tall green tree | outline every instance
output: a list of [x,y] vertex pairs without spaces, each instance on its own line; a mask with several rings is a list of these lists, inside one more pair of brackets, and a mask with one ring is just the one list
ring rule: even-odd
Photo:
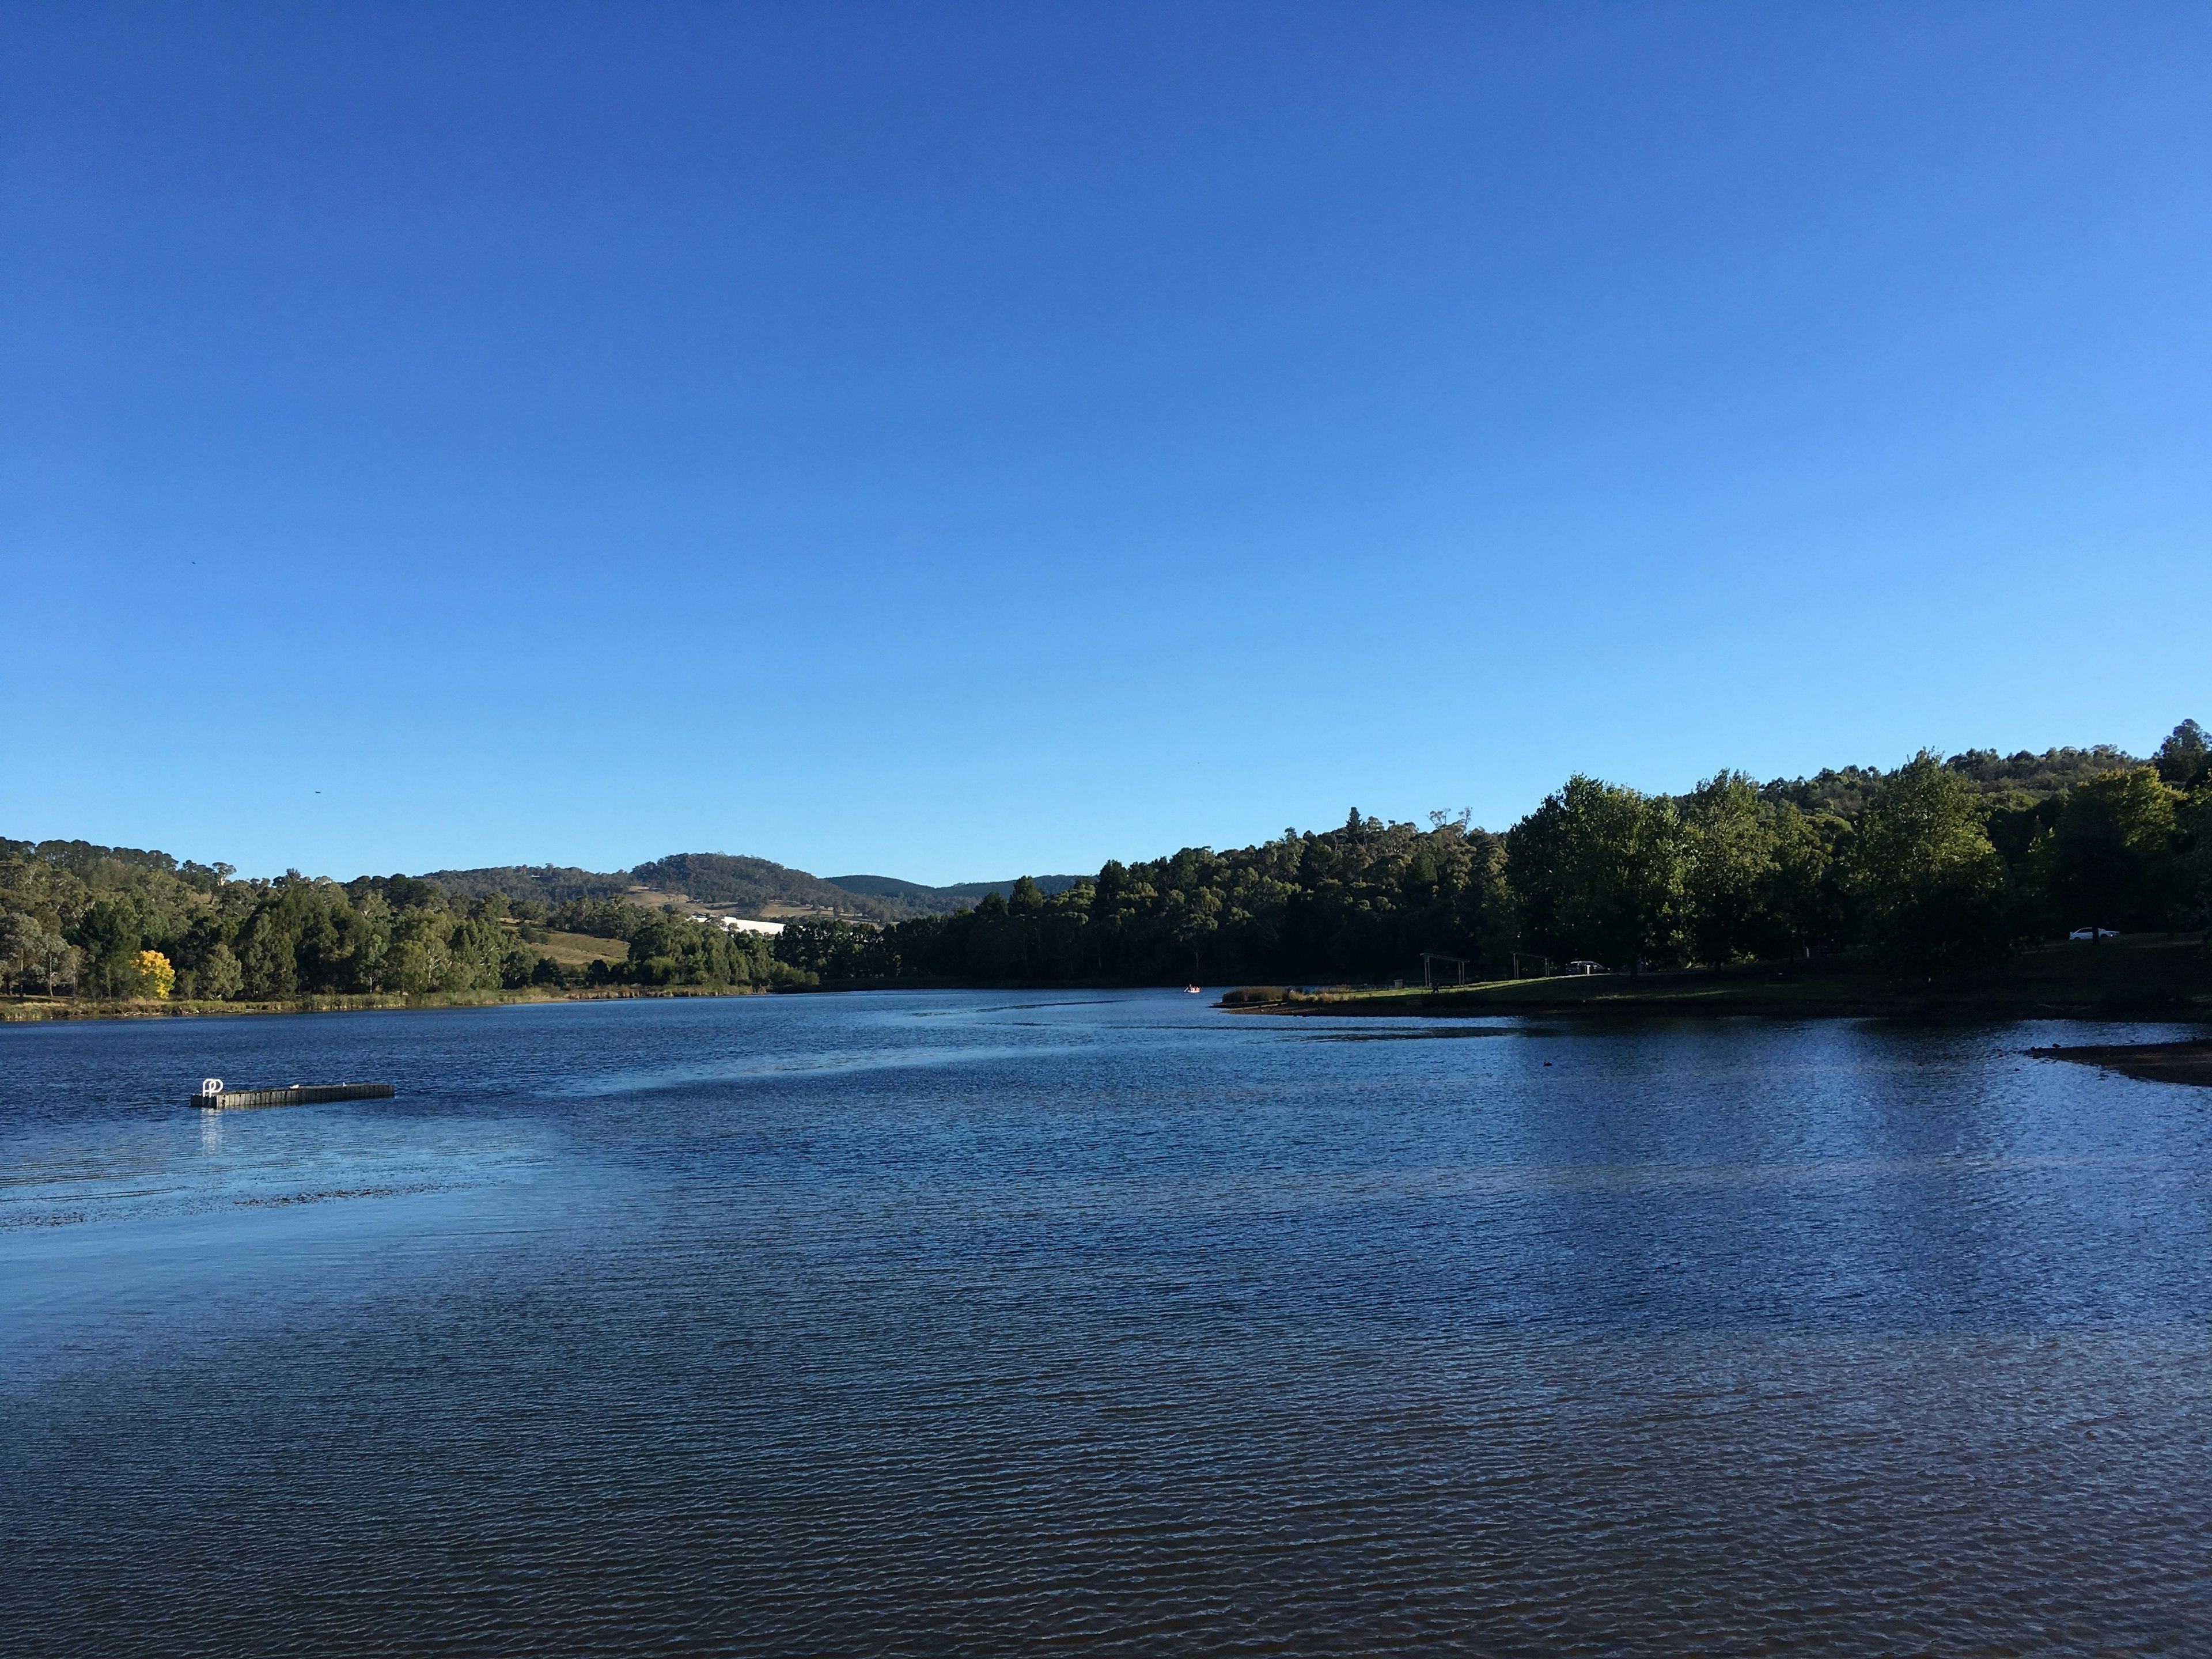
[[1982,815],[1962,781],[1930,751],[1923,751],[1878,786],[1862,816],[1850,848],[1850,887],[1858,905],[1862,939],[1877,955],[1901,965],[1917,966],[1996,958],[2010,950],[2017,933],[2004,866],[1984,830]]
[[2179,836],[2176,796],[2151,767],[2108,773],[2067,792],[2049,837],[2041,848],[2049,891],[2062,927],[2106,927],[2130,931],[2168,926],[2182,907],[2175,881]]
[[124,998],[137,995],[139,981],[137,957],[143,934],[139,910],[126,895],[118,894],[93,899],[77,925],[75,938],[84,956],[79,980],[81,991],[97,998]]
[[1687,864],[1685,831],[1674,802],[1577,774],[1508,834],[1510,870],[1533,944],[1557,957],[1587,957],[1629,969],[1678,959],[1683,942]]
[[1783,941],[1783,925],[1773,906],[1779,877],[1781,842],[1776,806],[1764,799],[1757,785],[1742,772],[1723,771],[1699,784],[1681,805],[1686,861],[1684,890],[1690,947],[1695,961],[1722,964],[1775,954]]
[[2212,778],[2212,744],[2197,721],[2192,719],[2182,721],[2162,743],[2155,758],[2156,771],[2162,781],[2178,788],[2187,789]]

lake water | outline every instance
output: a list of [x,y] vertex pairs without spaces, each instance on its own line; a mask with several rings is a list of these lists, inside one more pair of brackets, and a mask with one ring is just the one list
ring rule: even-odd
[[[2205,1654],[2212,1644],[2212,1094],[2027,1059],[2030,1042],[2170,1035],[2172,1027],[1923,1030],[1863,1023],[1419,1025],[1232,1017],[1176,992],[1106,995],[893,994],[550,1005],[495,1010],[0,1027],[0,1647],[15,1655],[1229,1652]],[[397,1100],[216,1115],[183,1103],[206,1073],[240,1085],[388,1079]]]

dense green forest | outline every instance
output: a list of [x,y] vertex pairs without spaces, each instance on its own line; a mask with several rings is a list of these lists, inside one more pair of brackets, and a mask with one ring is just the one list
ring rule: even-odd
[[1109,863],[1092,879],[1052,896],[1025,884],[952,916],[917,918],[880,931],[831,921],[793,924],[777,943],[781,958],[829,981],[1369,981],[1419,975],[1421,951],[1462,956],[1481,977],[1581,959],[1629,969],[1852,951],[1897,966],[1997,959],[2027,943],[2089,926],[2129,931],[2212,926],[2212,791],[2203,732],[2185,721],[2147,763],[2110,748],[1917,757],[1893,770],[1855,767],[1761,785],[1729,770],[1674,798],[1576,776],[1503,835],[1438,812],[1424,826],[1351,814],[1344,826],[1225,852],[1193,848],[1146,864]]
[[[230,868],[74,842],[0,842],[0,990],[88,995],[279,1000],[323,993],[454,991],[530,986],[773,987],[834,981],[987,982],[1374,980],[1416,974],[1423,951],[1466,957],[1477,975],[1502,976],[1531,960],[1588,959],[1628,969],[1851,951],[1896,966],[1989,960],[2075,928],[2212,929],[2212,762],[2202,728],[2187,721],[2146,763],[2110,748],[1917,757],[1890,771],[1856,767],[1766,784],[1724,770],[1682,796],[1655,795],[1577,775],[1502,835],[1438,812],[1425,826],[1352,814],[1342,826],[1219,853],[1203,847],[1100,872],[1051,893],[1027,878],[956,913],[915,915],[884,927],[839,920],[799,921],[772,941],[628,902],[583,872],[526,868],[513,884],[419,878],[237,879]],[[625,941],[623,960],[564,969],[535,947],[550,928]]]
[[[291,873],[276,880],[237,879],[229,866],[179,863],[163,854],[69,842],[0,842],[0,990],[116,999],[143,995],[259,1001],[326,994],[453,992],[629,983],[653,987],[764,987],[807,983],[807,975],[775,959],[769,940],[612,898],[576,898],[556,907],[535,897],[514,902],[497,890],[463,897],[420,877],[370,877],[344,884]],[[580,969],[562,966],[539,948],[551,928],[624,941],[627,950]]]

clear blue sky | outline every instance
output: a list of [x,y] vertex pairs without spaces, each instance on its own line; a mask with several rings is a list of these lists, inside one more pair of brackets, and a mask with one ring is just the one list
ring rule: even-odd
[[1463,806],[1502,828],[1575,769],[1670,791],[1728,765],[1769,776],[1965,746],[2151,745],[2185,714],[2212,719],[2212,9],[2193,6],[125,6],[0,10],[0,829],[338,874],[521,860],[616,867],[675,850],[747,851],[810,869],[945,881],[1069,869],[1342,820]]

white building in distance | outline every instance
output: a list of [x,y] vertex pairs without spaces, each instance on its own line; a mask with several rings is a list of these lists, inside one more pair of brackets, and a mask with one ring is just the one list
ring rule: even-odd
[[717,922],[727,931],[775,936],[784,931],[785,923],[726,916],[718,917],[706,915],[695,915],[690,918],[696,921]]

